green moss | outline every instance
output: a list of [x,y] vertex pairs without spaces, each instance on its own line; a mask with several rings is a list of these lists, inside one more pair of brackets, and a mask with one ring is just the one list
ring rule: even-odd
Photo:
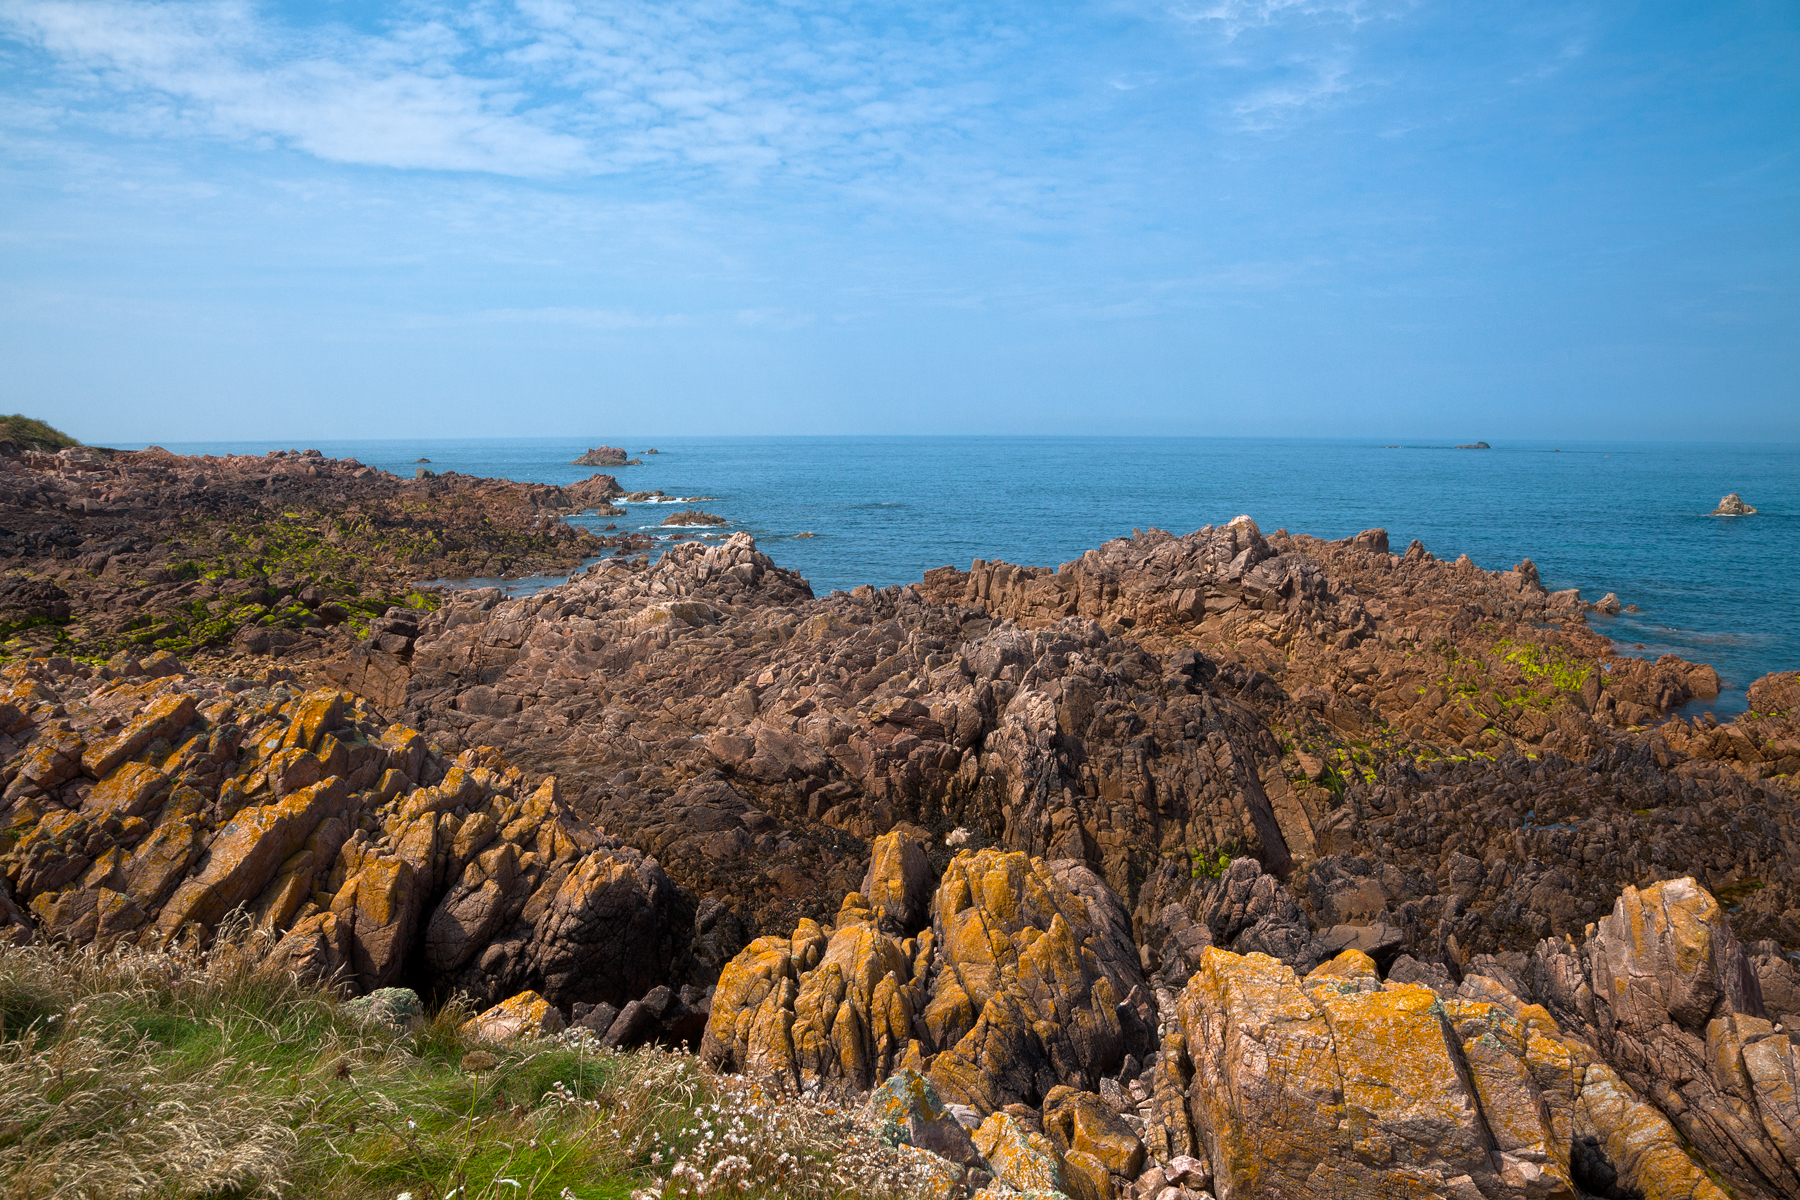
[[1751,877],[1714,889],[1714,896],[1720,903],[1728,908],[1737,905],[1764,887],[1762,879]]
[[1194,879],[1216,879],[1221,877],[1229,867],[1234,856],[1230,848],[1222,848],[1212,852],[1195,848],[1189,851],[1190,865],[1190,877]]
[[1556,689],[1567,691],[1579,691],[1592,669],[1589,665],[1559,649],[1502,639],[1494,646],[1506,661],[1516,666],[1527,678],[1548,683]]

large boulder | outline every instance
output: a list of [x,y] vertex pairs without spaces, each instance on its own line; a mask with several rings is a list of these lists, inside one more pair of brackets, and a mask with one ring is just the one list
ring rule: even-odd
[[1711,1163],[1746,1192],[1800,1197],[1800,1148],[1792,1133],[1800,1124],[1800,1104],[1793,1083],[1798,1058],[1786,1033],[1777,1033],[1764,1004],[1756,964],[1733,935],[1717,900],[1691,878],[1678,878],[1642,888],[1628,887],[1580,950],[1593,1014],[1592,1039],[1628,1086],[1653,1100]]
[[627,452],[622,448],[607,446],[599,446],[588,450],[576,459],[572,460],[571,465],[584,466],[614,466],[625,465],[628,460]]

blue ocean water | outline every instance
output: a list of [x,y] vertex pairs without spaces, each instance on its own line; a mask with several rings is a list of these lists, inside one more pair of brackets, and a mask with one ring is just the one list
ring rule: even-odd
[[[644,465],[607,469],[628,489],[711,497],[700,506],[751,533],[780,564],[802,571],[817,591],[915,581],[927,568],[985,558],[1035,565],[1057,565],[1110,538],[1153,525],[1179,534],[1248,512],[1262,527],[1337,539],[1379,525],[1399,550],[1415,537],[1440,558],[1465,554],[1491,570],[1532,558],[1548,588],[1579,587],[1588,600],[1613,591],[1641,612],[1589,619],[1625,652],[1653,657],[1670,651],[1717,667],[1728,691],[1700,707],[1724,714],[1742,710],[1746,685],[1765,672],[1800,668],[1800,626],[1793,600],[1800,546],[1800,446],[1650,443],[1500,444],[1485,452],[1348,440],[1273,439],[999,437],[662,437],[627,444]],[[523,439],[317,442],[320,451],[410,476],[422,456],[435,470],[549,483],[574,483],[594,470],[569,465],[593,440]],[[181,453],[258,453],[295,446],[265,442],[168,444]],[[618,527],[658,529],[668,506],[630,505]],[[1708,515],[1722,494],[1735,491],[1761,512],[1728,520]]]

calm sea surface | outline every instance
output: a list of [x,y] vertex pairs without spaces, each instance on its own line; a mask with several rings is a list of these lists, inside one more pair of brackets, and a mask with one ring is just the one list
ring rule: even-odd
[[[1337,539],[1379,525],[1400,550],[1415,537],[1440,558],[1464,554],[1490,570],[1533,558],[1548,588],[1578,587],[1590,601],[1611,590],[1642,612],[1589,619],[1631,654],[1675,653],[1716,666],[1729,691],[1702,707],[1724,714],[1744,708],[1743,687],[1764,672],[1800,668],[1800,629],[1793,598],[1800,576],[1800,446],[1648,443],[1502,444],[1486,452],[1341,440],[1161,438],[735,438],[663,437],[626,445],[645,465],[608,469],[627,489],[712,498],[699,505],[751,533],[778,563],[802,571],[817,591],[915,581],[925,569],[980,558],[1052,566],[1138,526],[1183,533],[1248,512],[1262,527]],[[573,483],[595,470],[569,465],[593,440],[491,439],[314,442],[323,453],[410,475],[422,456],[433,470],[551,483]],[[168,443],[181,453],[257,453],[299,446],[263,443]],[[1722,494],[1733,490],[1761,511],[1757,516],[1724,520],[1708,515]],[[671,507],[631,504],[618,527],[655,529]],[[508,581],[517,590],[531,590],[544,581]]]

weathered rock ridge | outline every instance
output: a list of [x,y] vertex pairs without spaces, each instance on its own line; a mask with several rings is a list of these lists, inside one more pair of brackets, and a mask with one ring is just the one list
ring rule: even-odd
[[1084,862],[1125,899],[1154,959],[1161,949],[1160,912],[1214,887],[1230,859],[1254,859],[1293,913],[1261,913],[1247,924],[1285,920],[1297,945],[1339,926],[1339,948],[1380,928],[1373,952],[1435,959],[1523,949],[1603,916],[1626,885],[1687,872],[1730,897],[1742,935],[1800,944],[1789,802],[1800,731],[1783,676],[1757,684],[1767,703],[1734,723],[1661,719],[1671,708],[1718,688],[1710,667],[1620,657],[1585,625],[1577,596],[1545,592],[1528,562],[1507,573],[1387,551],[1379,530],[1339,544],[1261,535],[1247,520],[1179,539],[1155,532],[1112,543],[1055,572],[991,564],[930,572],[918,586],[815,598],[739,534],[720,546],[679,545],[655,563],[623,559],[527,601],[455,604],[422,621],[397,714],[448,746],[496,744],[529,769],[558,775],[577,809],[651,854],[695,893],[726,898],[752,927],[790,931],[800,917],[825,918],[860,880],[866,839],[905,821],[940,839],[959,826],[973,842]]

